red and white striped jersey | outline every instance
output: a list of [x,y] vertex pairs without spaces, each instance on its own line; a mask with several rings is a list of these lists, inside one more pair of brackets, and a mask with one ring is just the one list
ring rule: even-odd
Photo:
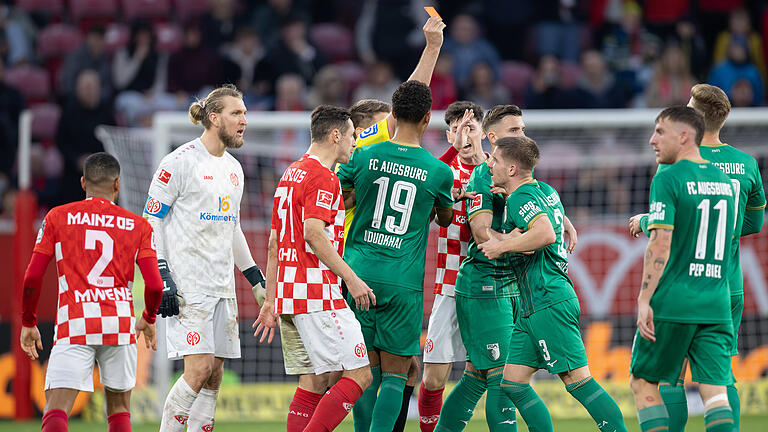
[[[443,295],[454,296],[456,279],[461,262],[467,255],[468,244],[471,234],[467,219],[467,214],[464,200],[460,200],[453,205],[454,210],[452,223],[447,227],[440,227],[438,239],[438,246],[436,276],[434,293]],[[468,165],[461,162],[457,155],[449,164],[454,175],[454,188],[465,188],[468,182],[475,165]]]
[[281,178],[275,193],[271,227],[276,231],[278,247],[278,267],[276,301],[276,314],[295,314],[347,308],[347,304],[341,295],[340,278],[321,262],[304,239],[304,220],[311,218],[322,219],[326,223],[325,232],[329,239],[341,256],[343,252],[344,226],[344,207],[340,184],[336,174],[323,165],[317,157],[305,154],[302,158],[290,165]]
[[152,228],[146,220],[102,198],[91,198],[53,208],[47,215],[39,232],[34,251],[50,256],[55,256],[58,276],[58,304],[54,344],[119,345],[132,344],[136,342],[134,327],[135,323],[132,298],[132,287],[136,261],[146,257],[156,257]]

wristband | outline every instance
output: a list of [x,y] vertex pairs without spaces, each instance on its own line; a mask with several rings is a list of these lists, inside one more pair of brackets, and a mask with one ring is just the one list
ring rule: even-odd
[[258,266],[254,264],[254,266],[242,271],[242,273],[251,285],[251,286],[255,286],[264,282],[264,278]]

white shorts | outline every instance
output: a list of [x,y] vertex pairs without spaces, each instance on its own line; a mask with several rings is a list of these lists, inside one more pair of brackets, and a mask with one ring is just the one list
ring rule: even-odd
[[455,298],[451,296],[436,294],[434,300],[428,326],[427,338],[425,344],[423,359],[424,363],[451,363],[459,361],[466,361],[466,350],[462,341],[461,335],[458,327]]
[[183,297],[179,298],[179,315],[174,316],[166,319],[167,331],[167,347],[169,359],[178,359],[191,354],[212,354],[216,357],[225,358],[241,358],[237,302],[235,298],[222,298],[200,293],[184,293]]
[[61,388],[68,388],[88,392],[93,392],[93,369],[96,362],[99,366],[100,380],[106,389],[115,392],[124,392],[132,389],[136,384],[137,350],[136,344],[118,345],[69,345],[57,344],[52,347],[47,369],[45,383],[45,390]]
[[313,367],[294,321],[295,315],[291,314],[285,314],[280,316],[280,334],[285,372],[289,375],[310,375],[316,373]]
[[293,321],[297,329],[312,365],[315,374],[344,370],[351,370],[363,367],[369,364],[367,352],[360,325],[350,308],[336,310],[315,312],[293,315]]

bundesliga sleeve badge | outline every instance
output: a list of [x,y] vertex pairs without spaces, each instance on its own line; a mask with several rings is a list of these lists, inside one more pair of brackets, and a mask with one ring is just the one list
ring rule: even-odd
[[323,190],[318,190],[318,193],[316,203],[317,206],[328,210],[332,210],[331,209],[333,202],[333,193]]
[[482,200],[483,196],[481,195],[477,195],[472,201],[469,209],[468,212],[472,212],[478,210],[482,208]]
[[166,185],[168,185],[171,179],[172,175],[172,174],[164,169],[161,169],[161,170],[158,176],[158,180],[162,183]]

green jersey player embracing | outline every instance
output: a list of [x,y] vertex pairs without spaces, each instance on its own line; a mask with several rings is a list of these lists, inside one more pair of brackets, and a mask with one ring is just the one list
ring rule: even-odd
[[507,196],[505,218],[502,229],[509,234],[500,234],[488,228],[490,239],[478,246],[489,259],[496,259],[506,253],[534,253],[510,260],[516,274],[520,296],[521,310],[510,339],[501,387],[513,402],[531,431],[553,431],[550,413],[530,385],[531,376],[539,369],[545,369],[561,378],[569,392],[585,407],[603,432],[627,432],[622,413],[612,397],[591,377],[579,328],[580,307],[571,281],[567,274],[567,252],[564,237],[564,210],[558,194],[551,186],[533,179],[532,172],[539,160],[539,150],[535,141],[525,136],[498,139],[489,163],[494,186],[502,188]]
[[670,420],[659,391],[659,381],[675,382],[687,356],[690,363],[693,380],[700,383],[699,389],[705,409],[705,425],[708,432],[733,431],[734,422],[725,387],[732,383],[730,370],[730,356],[733,333],[728,275],[732,264],[732,239],[735,219],[734,188],[730,180],[717,166],[702,159],[699,148],[705,131],[705,119],[699,112],[689,107],[671,107],[658,114],[654,133],[650,140],[658,163],[670,165],[656,174],[651,184],[648,228],[651,233],[645,256],[642,282],[638,302],[637,332],[632,352],[630,381],[638,412],[638,420],[643,431],[669,431]]

